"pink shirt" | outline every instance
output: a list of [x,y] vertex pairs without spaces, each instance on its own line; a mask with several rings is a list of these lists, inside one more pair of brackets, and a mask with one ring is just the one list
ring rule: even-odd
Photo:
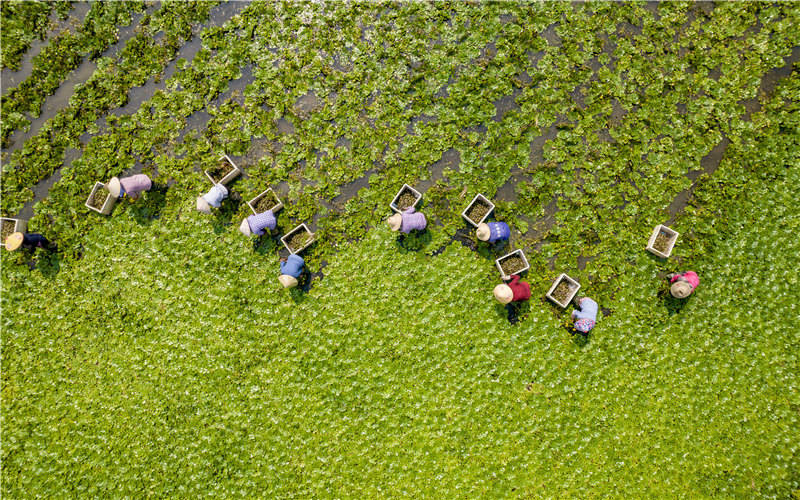
[[673,277],[670,281],[670,283],[673,283],[679,279],[682,278],[689,283],[692,287],[693,290],[698,286],[700,281],[698,275],[693,271],[688,271],[677,275]]

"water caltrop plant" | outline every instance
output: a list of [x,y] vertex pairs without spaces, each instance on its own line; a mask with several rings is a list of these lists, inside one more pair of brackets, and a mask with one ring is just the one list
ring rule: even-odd
[[[789,498],[800,495],[796,326],[800,151],[797,3],[751,3],[305,2],[92,3],[85,30],[47,40],[31,74],[47,74],[3,94],[3,138],[24,127],[37,106],[84,57],[96,57],[135,12],[136,26],[112,56],[96,58],[97,68],[70,101],[24,143],[3,151],[1,215],[12,217],[46,185],[53,186],[36,200],[28,228],[58,243],[58,253],[2,251],[2,457],[1,493],[9,498],[118,496],[532,498]],[[285,206],[275,217],[289,247],[300,248],[313,236],[297,223],[307,220],[315,241],[302,252],[308,273],[297,288],[286,290],[278,283],[280,240],[242,238],[236,228],[266,185]],[[133,203],[117,203],[111,217],[90,216],[88,187],[132,170],[143,170],[160,186]],[[570,308],[555,308],[544,296],[562,271],[602,306],[596,327],[585,338],[571,332]],[[499,250],[477,242],[461,213],[477,193],[485,194],[512,229],[511,247]],[[491,295],[501,278],[494,260],[515,249],[524,250],[532,298],[524,305],[502,306]],[[211,218],[192,209],[197,195],[210,187],[204,171],[217,165],[222,150],[243,170],[232,195]],[[3,64],[41,32],[44,7],[13,11],[3,2]],[[417,205],[429,222],[422,234],[397,235],[382,223],[394,208],[418,201],[403,183],[425,194]],[[681,233],[669,259],[658,259],[643,248],[657,223]],[[701,286],[683,302],[669,297],[667,272],[697,270]],[[6,26],[36,18],[32,34],[8,46]],[[47,70],[51,50],[62,49],[71,57]],[[130,89],[159,82],[144,101]]]

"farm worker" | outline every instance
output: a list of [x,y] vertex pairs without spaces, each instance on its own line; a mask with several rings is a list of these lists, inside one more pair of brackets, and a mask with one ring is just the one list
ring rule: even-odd
[[121,179],[115,176],[109,181],[108,186],[109,191],[113,197],[121,198],[127,195],[132,200],[137,200],[141,192],[150,190],[152,186],[152,181],[146,174],[138,174]]
[[207,194],[197,198],[196,209],[202,212],[209,214],[211,213],[211,207],[218,208],[223,200],[228,196],[228,190],[223,184],[215,184],[209,191]]
[[251,233],[260,236],[264,234],[266,229],[273,230],[276,226],[276,219],[271,209],[265,212],[249,216],[242,221],[239,229],[244,235],[249,236]]
[[672,273],[666,276],[671,283],[670,292],[673,297],[681,299],[685,298],[692,294],[694,290],[699,284],[699,277],[695,271],[687,271],[682,273]]
[[43,235],[36,233],[30,233],[14,232],[6,238],[5,246],[8,251],[16,251],[21,247],[27,250],[32,250],[36,248],[50,248],[50,243]]
[[527,300],[531,297],[530,286],[527,282],[520,281],[520,275],[511,275],[511,281],[507,284],[500,284],[495,287],[493,291],[495,298],[502,304],[507,304],[513,301],[522,301]]
[[599,307],[598,306],[597,302],[587,297],[579,298],[574,299],[577,309],[573,310],[571,316],[575,320],[574,327],[578,332],[587,333],[595,326]]
[[281,284],[286,288],[289,288],[297,286],[298,282],[297,278],[299,278],[303,272],[304,262],[303,258],[296,254],[292,254],[287,258],[280,259],[280,266],[281,274],[278,279]]
[[479,224],[476,230],[477,238],[482,241],[488,241],[492,243],[499,241],[509,240],[510,234],[510,229],[507,223],[501,222],[492,222],[488,223],[483,223]]
[[392,231],[400,231],[407,234],[414,230],[424,230],[427,224],[424,214],[416,212],[414,207],[410,207],[402,212],[401,214],[395,214],[388,218],[387,221]]

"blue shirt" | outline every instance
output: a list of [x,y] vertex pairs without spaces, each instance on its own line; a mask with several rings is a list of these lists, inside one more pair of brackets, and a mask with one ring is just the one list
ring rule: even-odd
[[491,222],[487,224],[490,230],[490,236],[488,241],[493,243],[500,240],[505,240],[509,239],[510,235],[510,229],[507,223],[501,222]]
[[295,278],[299,278],[302,273],[304,262],[303,258],[295,254],[291,254],[288,258],[286,262],[281,262],[280,265],[281,274],[287,275],[291,276]]

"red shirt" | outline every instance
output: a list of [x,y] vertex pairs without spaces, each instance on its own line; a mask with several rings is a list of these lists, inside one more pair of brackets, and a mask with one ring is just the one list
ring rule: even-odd
[[529,299],[531,295],[530,289],[530,285],[528,283],[520,281],[520,275],[511,275],[512,280],[508,285],[511,289],[513,293],[512,301],[520,301]]

